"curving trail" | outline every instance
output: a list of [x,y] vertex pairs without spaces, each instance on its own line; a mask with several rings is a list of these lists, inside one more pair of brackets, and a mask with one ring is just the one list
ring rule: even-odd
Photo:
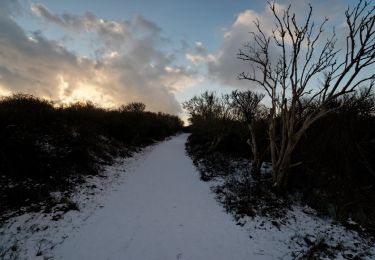
[[172,259],[209,260],[232,260],[259,259],[262,255],[255,255],[247,231],[235,225],[232,219],[214,199],[214,195],[207,184],[199,180],[199,176],[191,160],[185,153],[185,143],[188,135],[184,134],[156,145],[139,166],[127,176],[126,182],[109,196],[103,208],[97,210],[77,232],[65,240],[63,244],[56,248],[54,253],[56,259],[89,259],[164,260]]

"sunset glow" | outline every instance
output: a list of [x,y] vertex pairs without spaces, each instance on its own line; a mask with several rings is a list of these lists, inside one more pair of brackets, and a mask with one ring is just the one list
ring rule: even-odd
[[60,83],[59,84],[59,96],[58,101],[62,104],[70,104],[78,102],[86,101],[90,101],[99,106],[106,108],[115,108],[118,106],[111,96],[105,95],[101,91],[97,89],[97,86],[91,85],[84,82],[75,82],[76,86],[71,93],[66,93],[69,88],[69,83],[65,81],[63,76],[59,76]]

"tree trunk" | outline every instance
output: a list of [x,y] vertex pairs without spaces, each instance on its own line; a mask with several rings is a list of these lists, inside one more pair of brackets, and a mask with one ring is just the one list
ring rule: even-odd
[[[268,135],[269,135],[269,139],[271,156],[272,165],[274,170],[273,171],[274,172],[275,172],[277,159],[277,155],[276,140],[275,127],[275,123],[273,119],[271,119]],[[275,179],[274,177],[274,181],[275,183]],[[275,174],[274,175],[275,177]]]
[[252,175],[254,179],[259,180],[261,176],[261,171],[262,161],[259,159],[255,159],[252,161],[251,170],[251,175]]
[[300,140],[303,134],[306,130],[308,128],[302,128],[295,134],[291,131],[288,136],[286,142],[286,146],[282,153],[280,153],[276,165],[273,170],[273,177],[274,185],[277,189],[284,190],[286,189],[288,185],[290,172],[290,168],[292,157],[293,152],[296,146]]
[[256,136],[254,126],[251,122],[251,124],[248,124],[248,126],[251,136],[251,142],[249,142],[250,147],[251,146],[253,157],[251,169],[251,174],[254,178],[255,179],[260,179],[260,171],[262,163],[259,153],[256,141]]
[[288,148],[283,156],[278,162],[277,166],[274,172],[274,187],[281,191],[286,190],[288,184],[290,172],[290,165],[291,161],[292,149],[291,150],[289,146]]

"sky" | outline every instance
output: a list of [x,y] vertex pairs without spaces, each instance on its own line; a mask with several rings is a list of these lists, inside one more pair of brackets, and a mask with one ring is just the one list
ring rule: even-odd
[[[247,89],[257,87],[247,82],[237,80],[238,73],[246,70],[247,66],[236,58],[237,51],[249,40],[249,32],[254,29],[252,21],[258,18],[266,30],[272,27],[271,16],[266,1],[260,0],[160,0],[88,1],[66,0],[62,1],[48,0],[0,0],[0,95],[8,95],[14,93],[27,93],[65,103],[88,100],[105,107],[115,107],[133,101],[144,102],[149,110],[170,113],[184,116],[180,103],[206,90],[226,93],[236,88]],[[334,26],[340,29],[343,23],[344,12],[348,5],[353,6],[357,1],[341,0],[299,0],[289,1],[281,0],[276,2],[281,9],[291,4],[299,19],[305,18],[307,13],[307,5],[310,1],[314,8],[314,19],[320,21],[325,17],[331,18],[327,28]]]

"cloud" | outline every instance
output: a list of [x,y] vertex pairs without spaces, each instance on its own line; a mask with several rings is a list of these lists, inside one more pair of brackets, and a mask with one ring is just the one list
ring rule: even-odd
[[206,61],[209,59],[207,50],[203,44],[202,42],[196,42],[195,45],[194,49],[192,51],[185,54],[185,58],[191,62],[195,64],[202,61]]
[[[109,47],[117,49],[121,47],[129,38],[131,35],[129,22],[123,21],[115,21],[97,18],[93,13],[87,12],[82,15],[75,15],[66,12],[62,14],[55,14],[42,4],[37,3],[31,5],[31,11],[37,16],[43,20],[47,25],[52,24],[57,25],[67,30],[78,33],[86,32],[87,33],[94,33],[97,37],[97,39],[103,42],[107,48]],[[148,29],[147,27],[148,23],[140,18],[136,18],[138,19],[135,23],[144,29]]]
[[0,93],[9,92],[25,92],[65,102],[70,102],[85,99],[89,99],[101,105],[114,106],[133,101],[144,102],[150,110],[177,114],[181,112],[181,108],[174,95],[176,91],[197,83],[196,73],[184,67],[175,65],[175,57],[159,48],[166,41],[162,36],[162,29],[152,22],[141,16],[136,16],[128,21],[114,21],[101,19],[90,13],[86,13],[80,16],[67,13],[55,14],[39,3],[31,6],[33,13],[47,24],[63,28],[67,34],[90,34],[104,45],[92,51],[101,53],[96,59],[83,57],[67,49],[60,42],[49,40],[40,32],[27,33],[8,15],[0,13]]
[[186,53],[185,58],[195,64],[201,61],[205,61],[206,60],[205,56],[197,54],[190,53]]
[[[215,82],[225,86],[244,88],[250,87],[254,88],[259,86],[249,81],[237,79],[237,75],[242,72],[247,72],[251,71],[249,64],[237,59],[237,52],[247,43],[251,40],[250,33],[257,31],[253,21],[258,20],[264,33],[270,36],[275,25],[272,13],[267,4],[264,9],[259,12],[249,9],[238,14],[232,24],[227,28],[223,29],[223,34],[221,47],[214,52],[207,55],[210,59],[205,59],[208,72],[208,77]],[[327,24],[326,29],[327,34],[323,34],[321,38],[323,42],[332,31],[328,28],[332,28],[333,24],[340,24],[339,20],[343,17],[345,6],[337,0],[333,0],[331,4],[329,1],[329,8],[327,8],[328,3],[313,5],[313,19],[319,23],[323,20],[325,16],[331,18],[331,23]],[[297,13],[297,21],[304,21],[308,12],[308,1],[292,1],[292,7],[291,11]],[[288,6],[289,2],[285,1],[279,1],[275,3],[277,12],[280,13]],[[271,48],[272,57],[276,58],[280,54],[276,48]],[[340,36],[343,31],[341,27],[337,31],[339,40],[346,38]],[[200,57],[189,57],[190,60],[200,60]],[[291,39],[286,39],[288,43]],[[341,14],[341,18],[337,17]]]
[[222,44],[219,50],[211,54],[211,59],[207,61],[208,75],[210,79],[225,86],[244,87],[249,86],[249,82],[241,81],[237,79],[237,75],[243,71],[248,71],[249,67],[245,64],[236,58],[238,51],[249,39],[249,32],[255,30],[253,21],[257,19],[262,20],[269,20],[264,18],[263,15],[252,10],[245,10],[236,16],[235,20],[231,26],[223,31],[223,35]]
[[46,39],[40,33],[34,33],[30,35],[26,35],[23,29],[18,26],[13,20],[5,16],[0,16],[0,73],[1,77],[0,82],[1,87],[16,92],[28,92],[37,93],[44,96],[49,96],[56,97],[56,75],[62,74],[67,78],[73,80],[74,76],[82,73],[82,64],[78,58],[57,43]]
[[10,17],[21,12],[20,11],[21,8],[19,3],[18,0],[1,0],[0,3],[0,16]]

